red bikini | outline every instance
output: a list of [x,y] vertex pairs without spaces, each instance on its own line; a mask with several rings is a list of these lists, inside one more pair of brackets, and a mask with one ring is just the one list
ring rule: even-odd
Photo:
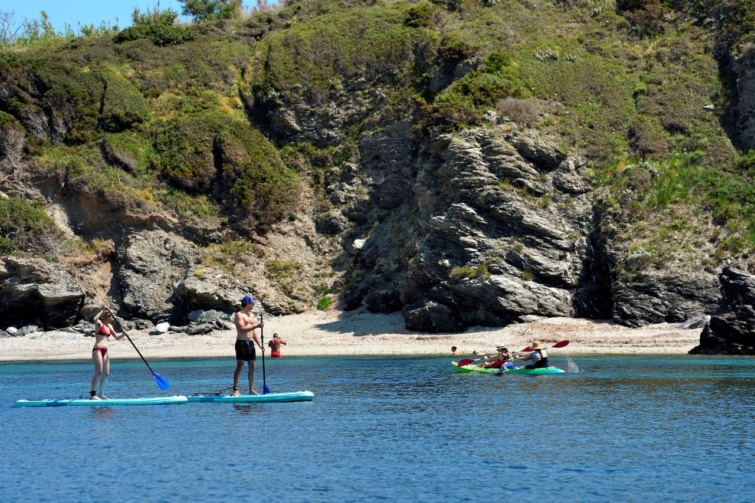
[[[96,335],[101,335],[107,337],[114,335],[110,328],[105,325],[102,325]],[[108,347],[98,347],[94,346],[93,351],[99,351],[104,359],[108,351]]]

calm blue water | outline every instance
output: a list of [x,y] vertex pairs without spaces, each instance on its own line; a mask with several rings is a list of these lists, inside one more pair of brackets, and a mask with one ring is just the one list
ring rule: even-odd
[[[521,501],[753,501],[755,490],[755,359],[684,357],[594,357],[552,358],[554,365],[580,370],[557,376],[499,376],[453,373],[448,357],[394,358],[287,358],[267,363],[267,383],[273,392],[313,390],[314,402],[248,405],[212,404],[101,408],[20,408],[13,405],[17,398],[69,398],[88,393],[91,363],[34,363],[0,364],[0,501],[261,501],[267,499],[309,502],[514,500]],[[172,382],[168,394],[214,392],[231,385],[233,360],[150,361],[154,370]],[[114,397],[161,395],[152,377],[141,361],[113,361],[109,392]]]

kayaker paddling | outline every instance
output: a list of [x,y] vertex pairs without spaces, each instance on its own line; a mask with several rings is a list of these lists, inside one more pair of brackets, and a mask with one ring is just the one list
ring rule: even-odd
[[241,300],[241,310],[234,314],[234,323],[236,327],[237,337],[235,344],[236,362],[236,368],[234,373],[233,394],[235,396],[241,395],[238,389],[239,378],[245,362],[248,362],[248,378],[250,394],[259,394],[254,388],[254,373],[256,369],[256,352],[255,343],[264,353],[264,349],[254,329],[264,327],[264,322],[260,320],[257,324],[254,321],[254,315],[251,313],[255,303],[253,298],[249,295],[245,295]]
[[532,351],[526,354],[515,357],[520,360],[531,361],[532,363],[523,367],[527,369],[543,368],[548,367],[548,357],[547,350],[543,347],[539,341],[534,341],[531,346]]

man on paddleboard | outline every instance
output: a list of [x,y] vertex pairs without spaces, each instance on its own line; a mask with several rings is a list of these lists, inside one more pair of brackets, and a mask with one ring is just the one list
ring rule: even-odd
[[238,383],[245,361],[248,362],[248,377],[250,394],[258,394],[254,388],[254,374],[256,367],[256,352],[255,343],[264,353],[264,349],[254,329],[256,329],[264,326],[264,321],[254,322],[254,316],[251,312],[255,303],[253,298],[249,295],[245,295],[241,300],[241,310],[235,313],[234,318],[234,322],[237,333],[237,337],[235,345],[236,360],[236,368],[234,373],[233,394],[235,396],[241,395],[238,389]]

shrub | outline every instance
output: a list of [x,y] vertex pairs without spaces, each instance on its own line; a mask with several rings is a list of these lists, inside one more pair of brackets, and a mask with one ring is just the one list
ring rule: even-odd
[[224,114],[206,114],[197,116],[174,118],[159,126],[153,134],[154,147],[159,157],[155,159],[154,168],[171,184],[195,194],[207,194],[221,203],[232,224],[250,217],[261,224],[270,224],[292,213],[296,208],[300,195],[298,175],[284,165],[274,147],[265,137],[246,122]]
[[60,232],[41,204],[13,198],[0,198],[0,249],[8,252],[18,250],[33,252],[41,252],[50,251],[51,247],[60,241]]
[[508,97],[500,100],[496,104],[496,109],[500,114],[509,118],[519,124],[528,126],[532,126],[539,113],[539,105],[534,101]]
[[186,27],[161,24],[140,24],[125,29],[117,34],[114,38],[115,44],[120,44],[141,39],[147,39],[152,41],[155,45],[163,47],[166,46],[179,45],[194,40],[195,36],[192,30]]
[[325,296],[320,298],[317,302],[317,309],[320,310],[325,310],[331,307],[333,301],[329,296]]

